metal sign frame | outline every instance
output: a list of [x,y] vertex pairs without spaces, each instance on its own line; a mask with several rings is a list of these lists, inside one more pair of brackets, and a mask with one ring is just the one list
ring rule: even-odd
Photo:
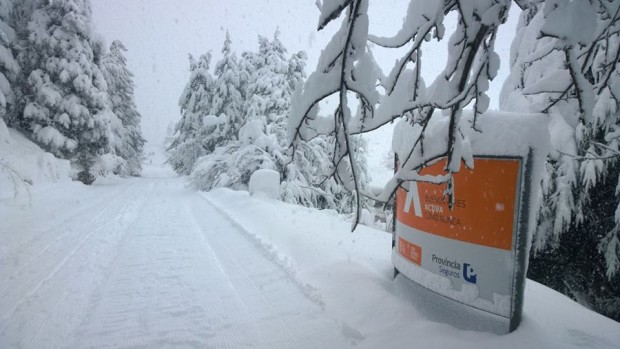
[[[435,233],[418,229],[414,226],[408,225],[403,228],[404,223],[400,221],[398,213],[399,209],[397,202],[398,190],[394,200],[392,230],[392,259],[394,266],[394,277],[401,273],[412,281],[437,295],[482,311],[486,311],[502,320],[502,325],[506,319],[507,323],[504,333],[512,332],[519,326],[522,315],[527,263],[527,237],[529,217],[529,204],[531,200],[532,186],[531,182],[533,158],[533,152],[530,148],[527,157],[513,156],[497,156],[486,154],[474,156],[474,166],[476,159],[518,160],[519,166],[514,191],[515,196],[512,236],[510,250],[512,261],[512,274],[507,278],[503,278],[500,283],[509,294],[504,296],[509,297],[510,309],[500,314],[491,310],[486,310],[455,296],[450,292],[427,285],[421,282],[420,272],[427,276],[431,273],[439,277],[448,279],[453,287],[456,281],[446,273],[442,275],[431,270],[420,262],[423,249],[415,245],[415,240],[409,247],[405,242],[401,243],[403,234],[409,234],[404,230],[412,228],[419,237],[423,237],[428,234],[436,237]],[[462,246],[471,250],[476,243],[458,241],[458,238],[444,236],[439,239],[449,239],[451,246]],[[413,258],[405,258],[403,251],[412,254]],[[464,278],[467,277],[466,264],[462,268]],[[398,160],[395,156],[395,170],[398,166]],[[455,189],[458,198],[459,187]],[[429,244],[428,240],[422,239],[425,243]],[[400,271],[396,264],[401,265]],[[506,262],[506,255],[502,261]],[[409,264],[404,265],[403,260]],[[505,285],[508,281],[511,285]],[[475,273],[473,279],[475,284]]]

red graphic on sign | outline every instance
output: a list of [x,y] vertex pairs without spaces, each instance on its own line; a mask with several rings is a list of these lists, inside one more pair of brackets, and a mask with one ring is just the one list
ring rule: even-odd
[[412,262],[416,264],[421,265],[422,257],[422,250],[420,246],[413,244],[406,240],[402,238],[399,238],[398,249],[400,254],[407,259]]

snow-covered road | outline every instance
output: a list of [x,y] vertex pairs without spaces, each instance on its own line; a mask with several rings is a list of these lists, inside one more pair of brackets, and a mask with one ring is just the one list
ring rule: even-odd
[[[336,320],[328,318],[321,302],[315,299],[247,235],[241,227],[222,214],[204,197],[184,189],[179,178],[145,178],[126,181],[95,190],[90,196],[68,206],[61,193],[44,193],[47,197],[57,195],[60,206],[48,208],[48,212],[15,210],[10,217],[9,231],[24,235],[18,246],[4,246],[0,287],[0,337],[4,342],[1,347],[70,347],[74,348],[129,347],[294,347],[299,348],[342,347],[350,343],[347,333],[337,330]],[[54,219],[39,219],[38,214]]]
[[[413,345],[428,348],[458,347],[463,348],[582,348],[584,344],[596,348],[616,348],[620,338],[620,324],[586,309],[542,285],[527,281],[523,324],[513,333],[503,336],[482,332],[467,331],[433,320],[446,309],[425,309],[426,299],[418,297],[402,282],[392,280],[389,234],[362,226],[351,235],[350,224],[334,212],[314,210],[224,189],[202,194],[185,188],[184,181],[160,167],[148,177],[99,181],[90,187],[72,183],[35,187],[31,193],[0,201],[0,348],[240,348],[244,347],[263,348],[399,348]],[[459,318],[460,314],[451,311],[443,317]],[[463,323],[475,320],[461,317]]]

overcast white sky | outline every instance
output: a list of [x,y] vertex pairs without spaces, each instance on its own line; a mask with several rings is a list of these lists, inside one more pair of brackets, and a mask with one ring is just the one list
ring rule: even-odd
[[[103,37],[108,44],[115,39],[120,39],[128,49],[127,57],[129,66],[135,75],[136,97],[138,108],[143,117],[143,131],[149,141],[160,142],[165,134],[166,127],[180,118],[178,99],[189,77],[188,68],[188,53],[197,56],[210,50],[213,54],[212,67],[221,56],[220,52],[226,31],[230,31],[234,49],[239,55],[243,50],[257,50],[257,35],[272,36],[278,26],[281,32],[281,39],[290,53],[305,49],[309,57],[307,73],[311,72],[316,65],[320,51],[338,27],[333,24],[321,32],[315,32],[319,14],[313,0],[92,0],[95,31]],[[370,32],[379,35],[389,35],[398,31],[409,1],[399,0],[370,1]],[[499,77],[490,85],[491,107],[496,108],[501,84],[508,73],[508,59],[510,43],[514,34],[518,13],[514,5],[508,23],[502,27],[496,48],[502,59]],[[444,56],[440,48],[431,53],[425,51],[425,73],[429,78],[440,69],[442,60],[431,60],[440,64],[430,64],[429,55]],[[386,69],[395,61],[393,56],[376,52],[377,59]],[[446,33],[451,33],[448,26]]]

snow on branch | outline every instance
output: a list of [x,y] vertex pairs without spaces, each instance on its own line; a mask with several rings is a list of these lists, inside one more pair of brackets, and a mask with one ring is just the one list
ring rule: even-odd
[[[510,4],[507,0],[470,1],[438,0],[433,1],[411,0],[402,28],[391,38],[368,35],[368,0],[339,1],[325,1],[321,6],[319,30],[343,12],[347,12],[340,28],[322,52],[316,71],[310,75],[303,87],[294,94],[288,132],[294,148],[300,141],[307,141],[321,134],[336,135],[333,157],[336,170],[335,175],[350,189],[355,191],[358,203],[356,222],[359,218],[361,194],[368,195],[360,186],[357,173],[355,152],[351,147],[350,136],[371,131],[409,114],[411,123],[421,125],[420,133],[409,140],[412,149],[418,149],[420,158],[412,161],[411,154],[402,160],[402,167],[386,190],[393,192],[402,181],[412,179],[448,183],[447,195],[453,202],[452,174],[458,172],[463,159],[468,166],[472,164],[471,150],[460,129],[462,109],[473,102],[475,115],[485,112],[489,106],[488,82],[496,76],[499,65],[499,56],[493,51],[497,28],[505,21]],[[448,159],[445,175],[434,178],[418,175],[419,167],[410,164],[426,164],[424,140],[427,126],[437,109],[451,115],[443,152]],[[458,15],[457,26],[448,43],[449,52],[446,67],[427,88],[421,76],[424,43],[435,37],[440,42],[444,37],[444,17],[452,11]],[[410,45],[405,54],[396,63],[386,78],[379,69],[368,46],[368,41],[384,48],[395,48]],[[319,103],[331,96],[338,97],[338,105],[333,116],[320,116]],[[349,108],[353,103],[353,95],[358,107],[355,113]],[[471,126],[475,127],[475,116]]]
[[322,5],[317,1],[321,14],[319,19],[318,30],[322,30],[328,23],[335,19],[339,17],[342,11],[351,4],[352,0],[324,0]]
[[[545,248],[558,246],[562,234],[590,226],[600,230],[595,233],[588,231],[591,236],[598,235],[599,253],[605,257],[608,277],[617,275],[620,252],[615,242],[620,224],[619,219],[600,224],[599,220],[613,216],[611,210],[620,208],[620,192],[617,188],[620,147],[619,127],[620,93],[620,75],[617,70],[620,59],[620,1],[583,0],[575,1],[550,0],[543,2],[520,2],[523,11],[513,51],[511,74],[502,92],[501,104],[504,110],[538,112],[549,115],[554,149],[548,159],[546,179],[543,183],[543,204],[539,212],[537,233],[534,237],[534,251],[540,251]],[[602,193],[612,193],[605,207],[592,206],[591,199]]]
[[[348,127],[352,116],[348,101],[349,93],[354,93],[368,107],[375,98],[372,96],[374,91],[367,88],[369,82],[374,83],[375,79],[365,73],[356,74],[356,65],[373,71],[373,59],[364,57],[368,29],[367,0],[354,0],[356,1],[323,2],[319,30],[346,9],[347,15],[340,28],[322,54],[316,71],[310,75],[302,90],[295,93],[292,103],[289,125],[289,135],[295,148],[298,141],[307,141],[319,134],[334,134],[336,138],[333,155],[333,159],[335,170],[334,174],[347,189],[355,192],[357,204],[353,228],[355,228],[361,216],[360,184],[352,140]],[[330,123],[328,118],[318,116],[318,103],[324,99],[338,93],[338,106],[334,115],[334,122]]]

